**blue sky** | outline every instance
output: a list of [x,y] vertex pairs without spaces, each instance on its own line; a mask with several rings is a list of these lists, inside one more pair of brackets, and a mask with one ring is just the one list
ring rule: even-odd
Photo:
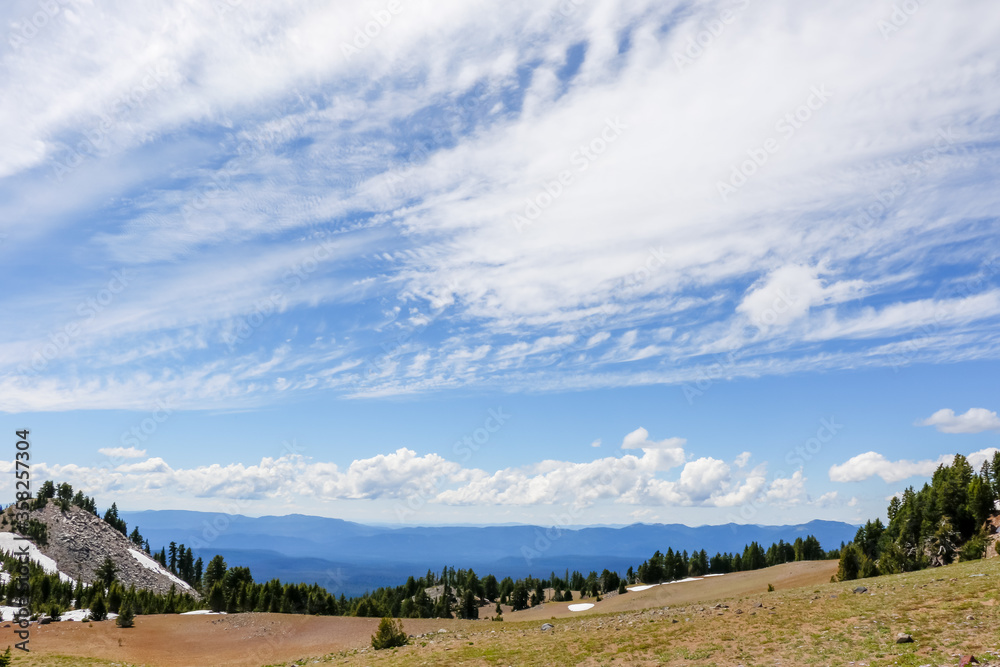
[[1000,291],[997,189],[1000,90],[995,41],[1000,19],[987,2],[965,1],[960,7],[882,2],[819,8],[788,2],[517,1],[494,7],[466,2],[141,3],[59,0],[4,4],[0,110],[0,273],[5,320],[0,332],[0,425],[32,429],[36,477],[57,477],[129,509],[186,508],[254,514],[298,512],[388,523],[509,522],[584,523],[860,520],[883,513],[887,498],[958,452],[980,462],[997,448]]

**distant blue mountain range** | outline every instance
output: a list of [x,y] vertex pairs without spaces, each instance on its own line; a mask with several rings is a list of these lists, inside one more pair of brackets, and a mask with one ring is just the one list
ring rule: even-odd
[[551,571],[578,570],[585,573],[606,568],[621,572],[644,561],[657,550],[706,550],[710,557],[716,553],[741,551],[745,545],[755,540],[766,548],[773,542],[815,535],[826,550],[853,539],[858,527],[843,522],[815,521],[800,525],[772,526],[733,524],[691,527],[679,524],[636,524],[620,527],[551,528],[527,525],[471,527],[377,527],[337,519],[300,515],[254,517],[170,510],[119,513],[131,528],[136,525],[155,551],[172,541],[192,547],[195,555],[207,560],[220,553],[230,565],[248,566],[257,582],[276,578],[290,582],[318,583],[336,594],[356,595],[378,587],[403,584],[409,575],[419,576],[429,569],[439,572],[445,565],[473,569],[481,575],[492,573],[499,577],[547,576]]

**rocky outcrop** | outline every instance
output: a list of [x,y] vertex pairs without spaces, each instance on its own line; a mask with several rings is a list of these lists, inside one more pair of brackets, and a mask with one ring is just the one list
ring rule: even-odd
[[[73,505],[64,512],[55,502],[49,501],[43,509],[32,510],[29,517],[47,524],[47,544],[35,544],[41,553],[55,561],[60,572],[89,584],[95,580],[97,570],[108,556],[117,568],[117,578],[127,589],[130,585],[165,595],[173,585],[178,594],[186,592],[199,597],[192,588],[157,563],[114,528],[93,514]],[[10,532],[12,507],[4,512],[6,520],[0,530]]]
[[990,558],[997,557],[1000,550],[1000,513],[996,513],[989,518],[984,527],[987,537],[987,544],[985,554],[985,558]]

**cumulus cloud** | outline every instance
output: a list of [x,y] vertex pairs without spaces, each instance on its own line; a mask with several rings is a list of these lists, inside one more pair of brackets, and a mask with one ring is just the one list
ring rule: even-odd
[[[784,505],[799,503],[804,481],[801,471],[786,479],[775,479],[768,485],[763,464],[751,470],[709,456],[685,462],[681,438],[653,441],[642,427],[626,435],[622,447],[642,451],[580,462],[545,460],[533,464],[489,471],[465,466],[432,453],[421,455],[406,447],[354,461],[343,468],[334,463],[310,459],[298,453],[262,458],[258,464],[214,464],[189,468],[174,467],[161,457],[114,465],[94,466],[36,464],[37,474],[65,480],[89,493],[141,494],[155,491],[159,494],[201,498],[297,501],[386,500],[408,503],[415,497],[424,502],[458,506],[528,506],[560,504],[585,508],[598,502],[652,507],[661,506],[729,507],[754,500]],[[12,466],[0,462],[0,473]],[[673,479],[663,476],[675,467]]]
[[798,470],[789,478],[778,478],[774,479],[765,494],[765,498],[778,504],[793,505],[802,502],[805,496],[805,491],[804,487],[806,480],[802,470]]
[[146,450],[133,447],[115,447],[111,448],[101,448],[97,451],[103,455],[113,459],[118,459],[141,458],[146,456]]
[[839,495],[837,491],[832,491],[822,495],[813,501],[813,504],[819,507],[828,507],[836,505],[838,503]]
[[[954,459],[954,455],[943,455],[937,458],[917,461],[905,460],[890,461],[882,454],[872,451],[854,456],[844,463],[832,465],[829,471],[829,478],[835,482],[853,482],[866,480],[877,475],[889,484],[917,476],[929,477],[940,465],[949,465]],[[966,458],[975,469],[991,457],[997,448],[988,448],[968,454]]]
[[666,470],[683,464],[686,458],[683,447],[686,443],[685,439],[677,437],[668,438],[658,442],[650,440],[648,431],[644,427],[640,427],[625,436],[621,448],[626,450],[641,449],[644,453],[644,457],[648,456],[653,464],[656,470]]
[[939,432],[957,434],[973,434],[988,431],[1000,431],[1000,418],[995,411],[990,411],[984,408],[971,408],[963,414],[957,416],[951,408],[943,408],[918,424],[924,426],[934,426]]

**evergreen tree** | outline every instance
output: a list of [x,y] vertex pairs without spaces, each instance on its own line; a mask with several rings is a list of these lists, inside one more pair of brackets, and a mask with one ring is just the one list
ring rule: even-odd
[[466,589],[463,595],[461,610],[461,617],[465,619],[478,619],[479,615],[479,607],[477,598],[471,589]]
[[111,558],[106,556],[104,560],[95,573],[98,581],[101,582],[106,590],[110,589],[112,582],[115,581],[117,569]]
[[134,625],[135,614],[133,609],[133,605],[131,597],[128,597],[122,605],[121,610],[116,620],[116,626],[123,628],[132,628]]
[[96,595],[90,604],[90,618],[94,621],[102,621],[107,619],[107,608],[102,591],[98,591]]

